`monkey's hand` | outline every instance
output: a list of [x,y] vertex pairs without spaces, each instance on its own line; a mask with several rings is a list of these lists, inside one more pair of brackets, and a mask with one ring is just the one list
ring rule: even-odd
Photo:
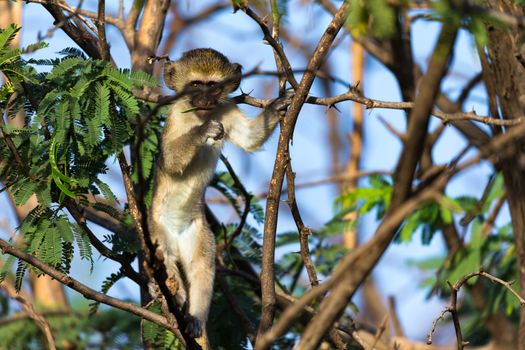
[[201,127],[202,133],[203,131],[204,143],[211,145],[224,137],[224,128],[222,123],[218,121],[214,120],[207,120]]
[[200,320],[188,314],[188,315],[185,316],[186,326],[185,332],[190,336],[194,338],[198,338],[202,336],[203,330],[203,326]]
[[285,96],[277,98],[271,102],[269,106],[267,107],[277,111],[281,111],[286,109],[290,104],[292,99],[295,94],[294,90],[291,89],[286,91]]

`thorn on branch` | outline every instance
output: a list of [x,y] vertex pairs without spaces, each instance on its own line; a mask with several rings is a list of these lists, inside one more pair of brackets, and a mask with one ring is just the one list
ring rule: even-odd
[[329,104],[325,107],[327,107],[326,110],[329,110],[333,108],[334,109],[338,112],[341,113],[340,109],[334,104]]
[[240,92],[241,90],[241,95],[244,96],[250,96],[253,92],[254,90],[253,89],[248,92],[244,92],[241,87]]

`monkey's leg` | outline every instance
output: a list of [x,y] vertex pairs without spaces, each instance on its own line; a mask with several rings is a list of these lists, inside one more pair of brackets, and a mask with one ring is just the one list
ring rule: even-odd
[[[166,267],[166,271],[168,276],[166,283],[171,292],[175,292],[176,301],[179,306],[183,308],[187,300],[187,293],[185,284],[179,269],[178,252],[177,244],[170,243],[169,236],[169,232],[163,224],[151,218],[148,222],[153,242],[157,245],[156,254],[159,259],[161,256]],[[157,297],[152,294],[153,298]],[[150,294],[152,292],[150,287]]]
[[202,343],[207,343],[206,324],[212,296],[215,270],[215,240],[213,234],[202,217],[193,222],[192,227],[196,236],[194,249],[189,261],[184,261],[184,267],[188,282],[189,309],[188,310],[190,321],[188,324],[188,332],[199,338],[198,341],[202,346]]
[[179,264],[173,259],[166,259],[166,268],[168,276],[168,281],[167,279],[166,284],[171,291],[176,290],[175,299],[178,306],[184,309],[188,300],[186,286],[184,278],[181,277],[181,272],[179,268]]

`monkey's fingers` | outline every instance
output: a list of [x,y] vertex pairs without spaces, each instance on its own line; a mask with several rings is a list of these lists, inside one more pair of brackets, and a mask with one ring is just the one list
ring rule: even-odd
[[296,92],[292,89],[288,89],[290,90],[287,90],[284,96],[276,98],[271,104],[272,108],[277,111],[281,111],[287,108],[291,103],[292,99]]
[[221,123],[221,128],[220,128],[218,133],[217,134],[214,138],[214,140],[218,140],[223,139],[224,135],[224,129]]

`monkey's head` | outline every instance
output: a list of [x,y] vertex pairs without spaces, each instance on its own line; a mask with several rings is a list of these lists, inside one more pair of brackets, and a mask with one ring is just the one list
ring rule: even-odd
[[238,88],[240,83],[242,66],[236,63],[232,63],[223,55],[217,51],[210,48],[201,48],[185,52],[179,60],[166,63],[164,69],[164,79],[167,86],[179,93],[186,92],[190,103],[193,107],[199,110],[212,110],[226,101],[228,94]]

